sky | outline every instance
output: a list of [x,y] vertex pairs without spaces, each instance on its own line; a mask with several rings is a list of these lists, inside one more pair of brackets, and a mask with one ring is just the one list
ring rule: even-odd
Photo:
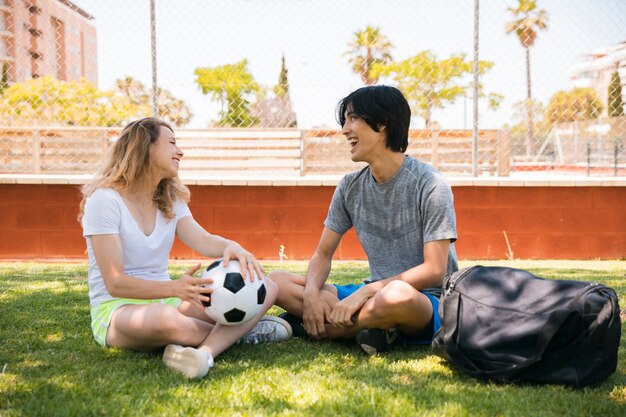
[[[393,45],[392,54],[395,61],[403,60],[429,49],[440,59],[463,52],[470,60],[473,55],[474,2],[470,0],[164,0],[156,0],[158,84],[189,104],[194,116],[188,127],[205,128],[218,118],[219,105],[201,92],[195,81],[194,70],[199,67],[214,67],[247,59],[250,71],[257,82],[270,88],[277,83],[283,54],[287,65],[291,98],[300,128],[335,127],[335,106],[340,99],[362,85],[359,77],[352,71],[345,55],[354,33],[369,25],[378,27]],[[531,66],[534,97],[546,104],[556,91],[571,88],[570,68],[586,54],[603,47],[626,41],[626,0],[538,0],[538,5],[549,14],[548,30],[540,32],[535,45],[531,50]],[[151,86],[151,64],[149,0],[72,0],[95,17],[98,41],[98,84],[101,89],[112,88],[116,79],[130,75]],[[516,5],[516,0],[480,0],[479,59],[493,61],[495,66],[481,79],[486,91],[503,94],[505,98],[498,110],[490,111],[483,102],[479,109],[479,128],[499,128],[513,117],[513,104],[524,99],[526,94],[526,76],[524,51],[516,37],[505,33],[504,26],[512,18],[506,7]],[[435,112],[432,117],[445,129],[471,128],[471,98],[461,100]],[[423,127],[423,121],[415,116],[413,128]],[[386,84],[393,84],[393,80],[382,80]]]

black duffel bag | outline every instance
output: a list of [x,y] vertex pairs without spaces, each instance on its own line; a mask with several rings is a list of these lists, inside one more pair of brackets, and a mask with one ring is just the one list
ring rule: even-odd
[[621,332],[618,299],[613,289],[596,283],[566,280],[550,280],[539,278],[526,271],[511,268],[474,266],[454,273],[446,277],[439,309],[443,325],[435,335],[432,344],[435,353],[451,362],[464,372],[479,379],[511,383],[525,382],[561,384],[579,388],[605,380],[616,370],[618,349]]

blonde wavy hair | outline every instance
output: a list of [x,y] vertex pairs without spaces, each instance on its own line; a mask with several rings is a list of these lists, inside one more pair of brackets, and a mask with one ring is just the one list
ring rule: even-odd
[[[96,190],[102,188],[110,188],[118,191],[129,189],[141,192],[148,189],[153,183],[152,179],[156,175],[150,162],[150,147],[159,138],[161,125],[173,131],[170,125],[156,118],[148,117],[130,123],[123,129],[119,138],[109,152],[105,163],[99,173],[88,183],[81,187],[82,197],[78,218],[79,222],[82,218],[86,199]],[[190,196],[189,190],[180,180],[177,176],[172,178],[161,179],[152,197],[158,208],[168,220],[174,218],[173,207],[174,201],[189,202]]]

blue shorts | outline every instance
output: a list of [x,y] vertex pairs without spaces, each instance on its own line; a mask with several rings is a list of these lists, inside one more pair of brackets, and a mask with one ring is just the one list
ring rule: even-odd
[[[431,344],[434,334],[438,331],[441,326],[441,319],[439,315],[439,298],[432,294],[420,291],[423,294],[430,300],[433,311],[432,325],[433,323],[432,333],[428,332],[428,336],[421,335],[417,336],[412,336],[401,333],[397,339],[399,343],[409,345],[416,345]],[[337,289],[338,296],[339,300],[342,300],[361,288],[364,284],[359,284],[337,285],[333,284]]]

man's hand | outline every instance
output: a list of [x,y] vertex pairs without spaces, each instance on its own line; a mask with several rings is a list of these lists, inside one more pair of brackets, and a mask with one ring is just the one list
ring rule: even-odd
[[324,301],[320,295],[320,291],[315,289],[305,289],[303,303],[303,322],[305,331],[314,339],[321,339],[326,338],[325,322],[326,323],[331,311],[330,306]]
[[363,291],[357,290],[357,291],[335,304],[329,318],[329,322],[336,327],[341,328],[350,326],[354,324],[352,318],[362,307],[370,297],[364,294]]

